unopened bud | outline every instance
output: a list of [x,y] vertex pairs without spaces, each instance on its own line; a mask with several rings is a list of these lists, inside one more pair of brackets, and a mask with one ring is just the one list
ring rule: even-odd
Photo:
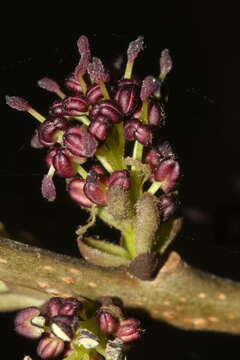
[[73,154],[77,156],[84,157],[89,158],[87,157],[92,157],[95,153],[97,149],[98,143],[96,139],[84,128],[80,126],[71,126],[65,133],[63,139],[64,144],[67,149]]
[[63,352],[64,348],[64,341],[56,337],[53,337],[48,335],[43,338],[40,341],[37,347],[37,352],[38,356],[44,359],[54,358],[58,356]]
[[83,90],[78,79],[73,75],[66,79],[65,84],[68,90],[69,90],[74,93],[78,95],[82,95],[83,94]]
[[31,338],[38,338],[42,335],[43,331],[43,329],[38,326],[34,325],[32,322],[32,320],[40,315],[40,310],[36,307],[29,307],[24,309],[17,313],[17,315],[15,319],[15,329],[17,333],[26,337]]
[[99,85],[97,84],[92,84],[88,89],[86,95],[90,104],[94,104],[98,102],[103,99],[102,91]]
[[58,130],[65,130],[68,128],[69,124],[67,120],[63,117],[56,117],[56,118],[49,120],[47,120],[41,124],[38,128],[38,134],[40,143],[45,146],[51,146],[55,144],[56,140],[54,136]]
[[94,203],[100,206],[106,206],[107,204],[107,185],[106,178],[93,172],[91,172],[87,178],[84,187],[84,192],[87,197]]
[[98,140],[102,141],[106,140],[112,129],[112,123],[107,117],[100,115],[98,116],[97,116],[95,120],[92,121],[88,129],[89,133],[90,133]]
[[163,222],[167,221],[171,216],[175,214],[177,207],[177,201],[175,197],[171,195],[167,195],[163,194],[165,195],[160,196],[159,200],[159,204],[160,214]]
[[49,325],[52,333],[60,339],[64,341],[71,341],[71,340],[73,337],[72,321],[73,321],[72,317],[65,315],[58,315],[50,319],[50,321]]
[[124,189],[125,190],[130,190],[131,186],[130,174],[129,173],[127,170],[115,170],[110,176],[108,182],[108,187],[110,188],[114,186],[118,186]]
[[148,121],[149,125],[158,126],[156,127],[161,127],[164,125],[165,125],[166,114],[165,113],[163,104],[160,103],[154,99],[151,99],[151,100],[148,105]]
[[163,182],[162,186],[161,187],[164,192],[167,193],[173,190],[180,176],[180,167],[178,162],[172,159],[167,159],[169,160],[163,160],[155,172],[154,177],[156,181]]
[[87,98],[81,95],[77,95],[79,96],[72,96],[66,97],[63,101],[63,111],[65,115],[72,116],[78,116],[82,114],[83,113],[88,111],[88,106],[89,104]]
[[121,109],[124,114],[124,115],[128,116],[133,114],[139,104],[140,101],[139,96],[139,90],[137,86],[135,85],[127,85],[123,86],[122,84],[115,95],[114,99]]
[[127,342],[132,342],[132,341],[137,339],[140,338],[142,331],[140,327],[140,321],[137,321],[139,320],[132,318],[128,318],[130,319],[123,320],[120,324],[119,328],[118,329],[115,333],[115,336],[121,339],[122,341]]
[[105,100],[103,101],[95,104],[92,109],[89,116],[90,116],[91,120],[94,120],[100,115],[107,117],[113,123],[120,123],[123,119],[123,115],[119,106],[119,105],[112,100]]
[[81,206],[86,207],[91,207],[95,204],[85,195],[83,188],[84,189],[85,184],[85,180],[81,179],[73,179],[68,185],[68,190],[69,194],[72,199],[73,200]]
[[63,108],[63,101],[61,100],[56,100],[56,102],[55,100],[51,106],[50,105],[49,111],[49,115],[52,117],[57,117],[62,116],[64,115]]
[[119,327],[119,322],[117,318],[116,318],[111,314],[109,312],[103,311],[100,310],[97,314],[96,316],[100,329],[102,333],[111,335],[112,334],[117,331],[118,325]]
[[76,168],[71,160],[72,159],[68,156],[67,155],[66,150],[63,148],[59,148],[56,153],[53,157],[52,159],[52,163],[58,175],[65,178],[69,178],[75,176],[77,172]]

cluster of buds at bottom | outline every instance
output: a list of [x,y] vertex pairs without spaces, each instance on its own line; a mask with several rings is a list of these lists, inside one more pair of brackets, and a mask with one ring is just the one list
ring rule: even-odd
[[[130,343],[140,337],[143,332],[140,323],[137,319],[124,317],[123,313],[121,308],[113,304],[109,297],[106,305],[95,306],[94,310],[89,311],[86,305],[74,298],[67,298],[53,297],[41,307],[29,307],[22,310],[18,313],[15,319],[15,329],[19,334],[32,339],[39,339],[37,347],[37,355],[43,359],[48,359],[60,356],[66,359],[73,354],[80,358],[85,355],[84,359],[102,359],[111,360],[118,359],[119,353],[123,354],[126,349],[126,343]],[[117,348],[114,356],[114,347]]]
[[[127,51],[127,62],[124,74],[117,81],[111,74],[99,58],[92,56],[88,39],[84,34],[77,41],[80,58],[79,62],[65,82],[66,91],[62,90],[56,81],[48,78],[41,79],[37,84],[42,88],[56,94],[58,98],[50,107],[47,115],[43,116],[24,99],[14,96],[6,96],[6,103],[16,110],[28,112],[40,122],[30,144],[35,148],[47,148],[46,165],[48,169],[42,180],[41,189],[43,197],[50,201],[55,201],[57,194],[54,182],[54,176],[59,176],[65,179],[67,192],[73,201],[110,225],[120,230],[124,249],[115,248],[108,251],[108,255],[115,255],[116,263],[126,265],[128,259],[134,259],[143,252],[159,251],[158,240],[154,237],[159,236],[159,225],[166,223],[175,215],[178,206],[177,195],[177,188],[181,175],[179,161],[168,142],[160,139],[166,119],[167,98],[164,91],[165,80],[172,67],[172,60],[168,49],[161,51],[159,74],[146,76],[142,81],[133,75],[133,69],[144,46],[144,38],[140,36],[129,44]],[[148,246],[139,245],[140,233],[150,238]],[[96,241],[91,243],[90,248],[97,247],[98,251],[107,251],[107,246],[98,245]],[[171,233],[171,223],[162,233],[166,243],[166,232]],[[138,209],[149,207],[150,218]],[[82,255],[89,259],[95,257],[84,253],[85,245],[81,247]],[[113,267],[113,262],[105,259],[103,263]],[[100,261],[95,259],[94,263],[99,265]],[[140,205],[147,201],[147,205]],[[122,263],[119,257],[124,258]]]

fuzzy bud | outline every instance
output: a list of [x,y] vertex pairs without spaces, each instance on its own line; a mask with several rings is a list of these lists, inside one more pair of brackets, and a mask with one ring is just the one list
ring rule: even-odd
[[107,71],[106,71],[102,62],[99,58],[95,57],[92,58],[92,63],[89,63],[87,70],[92,82],[94,83],[107,82],[109,78]]
[[62,91],[58,83],[52,79],[48,78],[49,77],[45,77],[41,79],[37,82],[37,83],[39,87],[50,92],[52,92],[57,94]]
[[163,194],[165,195],[160,196],[159,200],[159,204],[158,204],[160,211],[161,218],[163,222],[167,221],[169,218],[175,214],[177,207],[177,201],[175,197],[171,195],[167,195]]
[[164,49],[161,53],[160,60],[160,78],[163,79],[165,78],[167,74],[171,71],[173,64],[172,59],[171,57],[168,49]]
[[131,205],[129,191],[124,190],[124,188],[120,186],[114,186],[110,187],[107,194],[107,202],[108,206],[107,211],[117,220],[121,221],[129,219],[131,215]]
[[157,87],[157,83],[155,78],[152,76],[148,76],[143,80],[142,85],[140,95],[141,100],[143,101],[147,99],[148,97],[154,93]]
[[51,202],[55,200],[56,198],[56,189],[51,175],[46,174],[43,178],[42,180],[41,189],[42,196],[47,199],[47,200]]
[[140,51],[143,50],[144,40],[143,36],[139,36],[137,39],[131,42],[130,43],[127,51],[128,61],[130,62],[134,62]]

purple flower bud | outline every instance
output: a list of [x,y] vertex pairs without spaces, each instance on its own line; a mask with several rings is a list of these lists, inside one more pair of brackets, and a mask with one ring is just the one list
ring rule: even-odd
[[130,43],[127,51],[128,61],[130,62],[134,62],[140,51],[143,50],[144,40],[143,36],[139,36],[137,39],[131,42]]
[[117,331],[119,324],[119,320],[116,318],[111,314],[108,312],[99,310],[101,311],[97,312],[96,317],[98,323],[101,331],[103,334],[107,334],[111,335],[115,333]]
[[45,77],[41,79],[40,79],[37,83],[39,87],[48,91],[51,92],[58,94],[60,91],[61,93],[61,89],[58,83],[52,79],[48,78],[49,77]]
[[96,139],[83,127],[79,126],[73,126],[68,129],[65,133],[63,139],[64,144],[69,151],[74,155],[87,158],[92,157],[95,153],[97,149],[98,143]]
[[105,100],[101,102],[93,105],[93,107],[90,113],[90,116],[91,120],[95,120],[99,115],[102,115],[106,117],[114,123],[120,123],[123,119],[123,115],[120,108],[118,104],[117,104],[112,100]]
[[110,176],[108,182],[108,187],[110,188],[114,186],[119,186],[123,188],[125,190],[130,190],[131,186],[130,174],[129,173],[127,170],[116,170],[118,171],[114,171]]
[[171,57],[168,49],[164,49],[161,53],[160,60],[160,78],[163,79],[165,78],[167,74],[171,71],[173,64],[172,59]]
[[60,312],[62,308],[64,299],[60,297],[53,297],[43,305],[41,309],[41,312],[46,315],[50,318],[60,314]]
[[172,191],[176,184],[176,183],[180,176],[180,167],[178,162],[172,159],[167,159],[169,160],[163,160],[155,172],[154,177],[156,181],[163,182],[161,189],[166,193]]
[[75,298],[71,297],[69,298],[67,298],[63,299],[63,302],[62,307],[59,314],[66,315],[72,315],[76,314],[76,315],[83,310],[83,304]]
[[121,321],[120,325],[118,329],[115,333],[115,336],[121,339],[122,341],[127,342],[131,342],[134,340],[138,339],[141,335],[142,331],[140,327],[140,323],[137,319],[131,318]]
[[95,57],[92,58],[92,63],[89,63],[87,70],[92,82],[97,84],[101,82],[105,83],[106,82],[109,80],[109,75],[107,71],[106,71],[102,62],[99,58]]
[[66,85],[67,89],[74,93],[78,95],[82,95],[83,93],[83,91],[79,81],[73,74],[72,76],[68,77],[65,82],[65,87]]
[[32,319],[40,315],[40,310],[36,307],[29,307],[24,309],[17,313],[17,315],[15,319],[15,328],[16,332],[26,337],[31,338],[38,338],[42,335],[43,331],[43,329],[39,327],[35,326],[31,323]]
[[68,185],[68,191],[71,198],[81,206],[86,207],[88,208],[93,206],[94,204],[85,194],[83,190],[85,184],[85,180],[81,179],[73,179]]
[[28,111],[30,107],[28,101],[20,97],[14,96],[7,96],[5,97],[6,101],[6,104],[10,106],[10,107],[19,111]]
[[167,195],[163,194],[165,195],[160,196],[159,201],[159,206],[161,217],[163,222],[167,221],[171,216],[175,214],[177,207],[177,201],[175,197],[171,195]]
[[77,171],[72,162],[69,156],[68,157],[64,148],[59,148],[56,153],[53,157],[52,159],[52,163],[58,175],[65,178],[69,178],[75,176],[77,172]]
[[61,100],[56,100],[56,102],[55,100],[49,109],[49,115],[52,117],[58,117],[64,115],[63,110],[63,101]]
[[56,198],[56,191],[55,186],[52,179],[52,176],[48,174],[46,174],[43,178],[42,180],[41,189],[42,196],[48,200],[49,201],[54,201]]
[[50,146],[54,145],[56,141],[54,137],[57,131],[61,130],[65,130],[68,128],[69,124],[68,120],[67,120],[63,117],[56,117],[56,118],[49,120],[47,120],[41,124],[38,128],[38,134],[40,143],[45,146]]
[[47,335],[41,339],[37,347],[37,355],[43,359],[45,359],[54,358],[58,356],[63,352],[64,348],[64,341],[56,337],[54,337],[50,335]]
[[143,145],[146,146],[150,145],[152,141],[152,130],[150,127],[150,126],[144,124],[140,122],[140,123],[136,131],[135,135],[135,139]]
[[157,83],[155,78],[152,76],[148,76],[143,80],[142,85],[140,95],[141,100],[143,101],[147,99],[147,98],[154,93],[157,87]]
[[86,180],[86,182],[84,186],[84,192],[85,194],[91,201],[99,206],[106,206],[107,204],[107,181],[105,177],[98,174],[92,171],[88,176]]
[[104,98],[102,94],[102,91],[99,85],[97,84],[92,84],[88,89],[86,95],[90,104],[94,104],[98,102]]
[[136,139],[135,136],[136,132],[138,128],[141,123],[138,119],[132,118],[125,124],[124,133],[125,136],[127,140],[132,141]]
[[135,85],[127,85],[123,86],[123,84],[118,90],[116,94],[115,95],[114,99],[116,102],[120,107],[123,113],[127,116],[131,115],[136,109],[139,104],[140,100],[139,95],[139,90],[137,86]]
[[160,153],[156,150],[158,149],[153,148],[149,150],[146,155],[145,160],[144,162],[150,165],[152,171],[156,170],[156,168],[160,165],[162,158]]
[[166,116],[163,104],[160,103],[154,99],[151,99],[151,100],[148,105],[148,123],[151,125],[159,127],[161,127],[166,124],[165,123]]
[[63,111],[65,115],[72,116],[78,116],[82,114],[83,113],[88,111],[88,106],[89,104],[87,98],[81,95],[77,95],[79,96],[72,96],[66,97],[63,101]]
[[102,141],[106,140],[112,129],[113,124],[109,121],[107,117],[100,115],[98,116],[97,116],[95,120],[92,121],[88,129],[89,132],[98,140]]

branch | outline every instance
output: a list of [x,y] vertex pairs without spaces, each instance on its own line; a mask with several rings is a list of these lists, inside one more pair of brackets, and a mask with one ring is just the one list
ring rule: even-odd
[[72,296],[80,298],[85,297],[93,300],[100,296],[109,296],[121,298],[125,306],[146,311],[152,318],[164,321],[181,328],[195,330],[212,330],[231,333],[240,333],[240,284],[195,269],[186,264],[176,252],[172,252],[157,276],[153,281],[142,281],[129,275],[126,268],[111,269],[102,268],[89,264],[82,260],[31,247],[2,237],[0,241],[0,310],[2,311],[18,309],[30,305],[40,305],[48,298],[52,296]]

